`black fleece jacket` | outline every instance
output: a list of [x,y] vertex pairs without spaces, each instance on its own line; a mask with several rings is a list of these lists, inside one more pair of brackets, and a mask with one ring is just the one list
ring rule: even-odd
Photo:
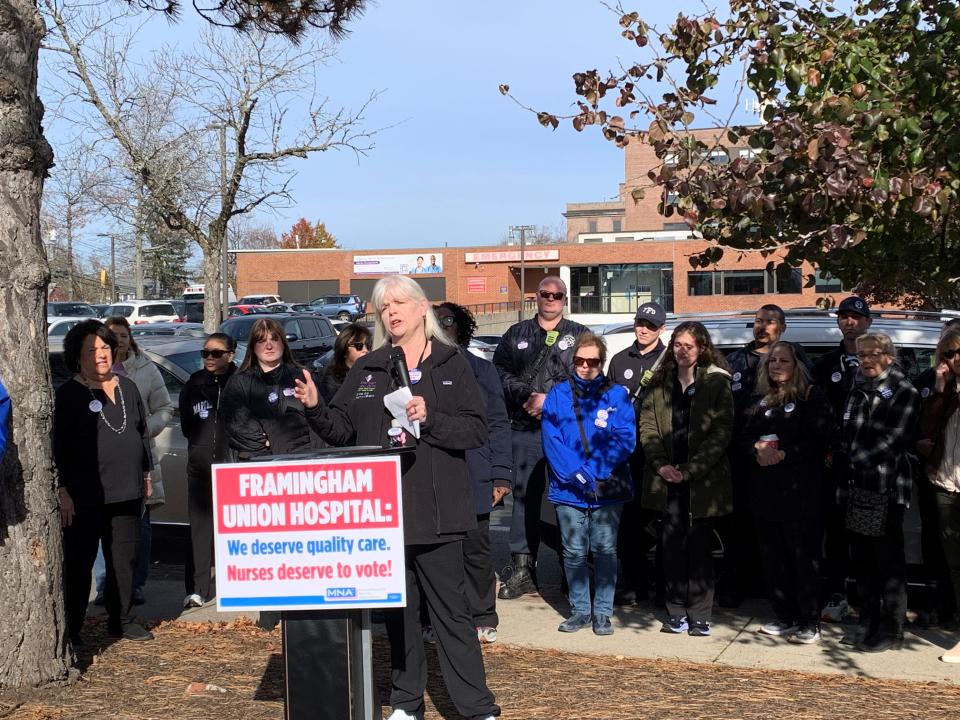
[[227,455],[227,437],[221,412],[221,398],[227,384],[237,368],[232,362],[223,375],[216,375],[203,368],[193,373],[181,391],[179,397],[179,409],[182,432],[188,441],[188,464],[197,467],[209,467],[210,464],[224,460]]

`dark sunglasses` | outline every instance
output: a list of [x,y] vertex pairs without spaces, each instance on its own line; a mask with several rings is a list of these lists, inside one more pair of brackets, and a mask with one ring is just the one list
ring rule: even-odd
[[942,351],[942,358],[945,360],[951,360],[960,353],[960,349],[953,349],[949,350]]
[[370,350],[369,345],[363,342],[356,342],[350,343],[350,347],[352,347],[355,351],[360,352],[364,350]]
[[220,359],[231,351],[220,349],[201,349],[200,354],[203,359],[209,358]]
[[562,292],[558,292],[542,291],[542,290],[538,292],[540,297],[546,300],[555,300],[559,301],[564,299],[566,293]]
[[439,318],[438,319],[440,323],[443,327],[452,327],[456,321],[453,315],[446,315]]
[[574,356],[573,361],[575,366],[586,366],[590,368],[595,368],[599,367],[601,361],[600,358],[586,358],[578,356]]

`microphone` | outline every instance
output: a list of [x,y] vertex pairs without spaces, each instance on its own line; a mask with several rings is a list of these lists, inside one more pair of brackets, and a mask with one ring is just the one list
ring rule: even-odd
[[404,352],[402,348],[398,347],[393,347],[390,352],[389,358],[391,369],[391,373],[398,387],[410,387],[411,383]]

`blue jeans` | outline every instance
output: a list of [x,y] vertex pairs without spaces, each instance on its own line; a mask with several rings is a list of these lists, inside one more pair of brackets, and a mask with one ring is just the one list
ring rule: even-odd
[[[562,540],[564,567],[569,587],[569,600],[574,614],[611,616],[617,576],[617,538],[620,519],[623,509],[623,502],[592,509],[585,509],[564,505],[556,505],[557,516]],[[590,582],[587,558],[592,551],[594,574],[594,589],[593,612],[591,614]]]
[[[141,518],[141,537],[134,579],[134,588],[142,588],[145,584],[148,576],[152,543],[152,530],[150,520],[150,506],[144,506]],[[99,546],[94,566],[94,573],[96,584],[96,589],[98,593],[104,592],[106,573],[105,559],[103,555],[102,546]]]

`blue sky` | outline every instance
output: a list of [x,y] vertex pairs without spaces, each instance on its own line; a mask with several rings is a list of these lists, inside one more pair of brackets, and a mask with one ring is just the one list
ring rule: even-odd
[[[339,62],[318,69],[321,90],[334,104],[356,108],[372,90],[383,92],[367,113],[367,127],[384,129],[376,135],[373,152],[358,161],[351,152],[326,153],[293,162],[298,174],[292,185],[297,206],[255,219],[282,232],[302,216],[325,222],[345,247],[362,249],[499,243],[512,223],[562,227],[565,202],[614,199],[623,176],[623,153],[595,132],[576,133],[566,122],[553,132],[541,128],[534,117],[500,94],[497,85],[507,83],[522,102],[535,108],[566,114],[575,99],[570,75],[586,68],[608,69],[644,57],[636,47],[619,36],[618,14],[591,0],[522,0],[518,2],[474,3],[383,0],[352,25],[352,32],[339,47]],[[200,25],[186,3],[181,23],[172,30],[160,17],[148,24],[145,44],[187,38]],[[640,8],[646,19],[665,27],[682,7],[700,11],[702,4],[686,1]]]

